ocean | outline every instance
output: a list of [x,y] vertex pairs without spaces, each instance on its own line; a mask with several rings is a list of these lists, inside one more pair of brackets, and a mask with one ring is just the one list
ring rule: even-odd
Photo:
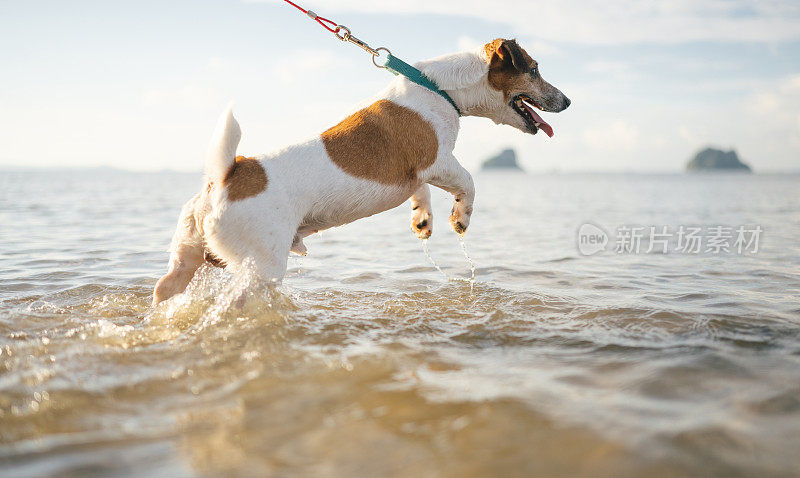
[[186,292],[153,309],[150,305],[153,284],[167,267],[167,249],[181,205],[200,188],[201,174],[67,170],[0,172],[0,474],[4,476],[491,476],[653,476],[798,476],[800,456],[800,174],[538,174],[477,171],[475,212],[463,242],[475,268],[474,280],[457,235],[446,225],[451,202],[445,193],[434,191],[434,235],[426,244],[430,259],[409,229],[409,205],[306,238],[309,256],[291,258],[284,284],[270,289],[246,272],[235,275],[204,265]]

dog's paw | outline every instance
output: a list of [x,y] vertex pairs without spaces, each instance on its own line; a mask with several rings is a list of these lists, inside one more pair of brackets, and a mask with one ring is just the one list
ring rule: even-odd
[[413,233],[420,239],[428,239],[432,233],[432,214],[426,209],[420,206],[413,211],[411,219],[411,228]]
[[453,230],[460,235],[465,233],[470,223],[472,208],[471,206],[464,206],[461,201],[455,201],[449,218],[449,222]]
[[301,256],[307,256],[307,249],[302,240],[302,239],[297,236],[294,239],[290,249],[290,251]]

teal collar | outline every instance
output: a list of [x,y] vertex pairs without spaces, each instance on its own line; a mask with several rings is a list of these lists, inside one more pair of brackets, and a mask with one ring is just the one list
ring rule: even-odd
[[440,95],[448,101],[455,109],[459,116],[461,116],[461,112],[452,98],[445,92],[438,87],[435,82],[428,78],[419,70],[388,53],[386,62],[383,67],[396,75],[401,75],[407,78],[411,81],[432,91]]

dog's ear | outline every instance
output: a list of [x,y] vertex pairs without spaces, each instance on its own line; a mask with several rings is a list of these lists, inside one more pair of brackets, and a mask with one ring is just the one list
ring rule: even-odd
[[490,69],[512,67],[521,73],[526,73],[530,71],[531,66],[527,56],[519,46],[515,40],[497,39],[485,46],[486,57],[490,65]]

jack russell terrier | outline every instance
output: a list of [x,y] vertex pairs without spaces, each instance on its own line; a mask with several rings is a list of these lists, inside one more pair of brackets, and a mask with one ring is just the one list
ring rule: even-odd
[[[242,131],[229,108],[217,125],[205,167],[205,188],[183,206],[172,243],[169,270],[155,285],[153,305],[184,291],[197,269],[205,262],[235,269],[248,257],[253,259],[258,275],[266,280],[281,280],[286,272],[289,251],[306,255],[303,238],[318,231],[348,223],[396,207],[411,198],[412,230],[420,238],[429,238],[433,230],[429,183],[455,196],[449,222],[456,233],[463,234],[469,226],[474,197],[473,178],[452,154],[459,129],[459,112],[442,95],[399,76],[369,104],[315,138],[256,158],[235,155]],[[452,54],[417,63],[416,67],[452,98],[463,116],[481,116],[535,135],[540,129],[552,137],[553,129],[535,111],[562,112],[571,102],[563,93],[542,78],[536,61],[513,40],[496,39],[477,51]]]

